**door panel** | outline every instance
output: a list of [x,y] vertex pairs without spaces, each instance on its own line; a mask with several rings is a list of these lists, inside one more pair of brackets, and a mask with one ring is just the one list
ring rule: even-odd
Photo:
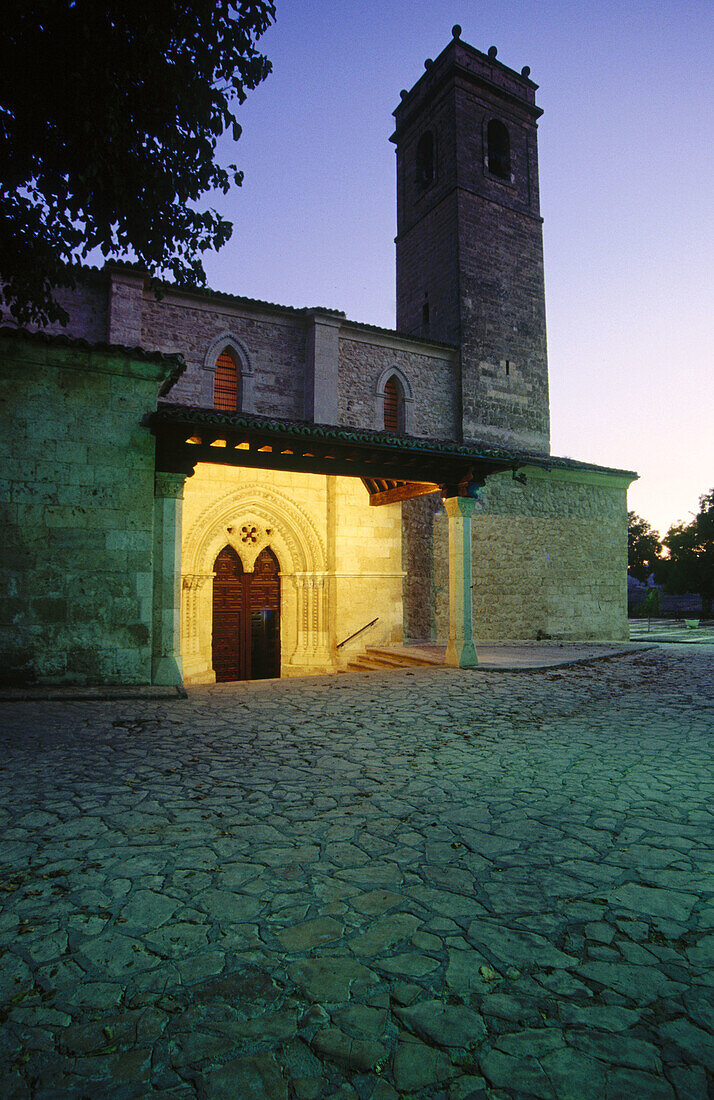
[[213,665],[218,683],[244,679],[278,677],[280,673],[280,590],[279,565],[276,557],[269,548],[265,548],[256,560],[254,573],[245,573],[239,556],[231,546],[225,546],[214,562],[213,619]]
[[250,678],[250,651],[248,629],[248,617],[246,613],[244,573],[240,559],[232,547],[227,546],[219,553],[214,564],[213,611],[213,664],[217,682],[222,682]]
[[280,676],[280,634],[279,625],[280,591],[279,566],[276,557],[267,546],[260,554],[256,560],[254,572],[250,580],[249,597],[249,607],[251,618],[251,646],[252,678],[272,678]]

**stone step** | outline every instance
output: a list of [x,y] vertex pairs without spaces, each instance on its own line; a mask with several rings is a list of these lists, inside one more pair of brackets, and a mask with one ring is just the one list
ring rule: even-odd
[[377,670],[384,671],[388,669],[394,669],[401,666],[390,665],[384,662],[380,662],[373,660],[361,655],[348,662],[347,669],[355,671],[368,671]]
[[364,654],[371,659],[380,660],[395,667],[424,666],[431,666],[443,664],[441,660],[423,652],[413,652],[405,647],[385,647],[367,646]]
[[409,663],[399,657],[399,655],[374,650],[368,648],[360,657],[379,667],[392,668],[400,668],[407,667]]
[[424,653],[413,653],[401,647],[386,647],[368,646],[365,651],[348,662],[347,668],[354,671],[393,670],[418,666],[427,667],[439,666],[441,662],[436,658]]

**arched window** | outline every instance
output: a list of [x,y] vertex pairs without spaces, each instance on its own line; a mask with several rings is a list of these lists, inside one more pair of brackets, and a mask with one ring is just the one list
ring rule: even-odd
[[510,141],[508,129],[504,123],[497,119],[491,119],[488,124],[487,131],[488,167],[491,174],[502,179],[510,179],[511,171]]
[[231,351],[227,348],[217,356],[214,378],[214,407],[220,410],[233,412],[240,409],[240,377],[235,359]]
[[435,173],[434,156],[434,141],[432,131],[426,131],[419,139],[416,152],[416,171],[417,185],[422,188],[426,188],[433,182]]
[[396,376],[392,375],[385,384],[384,389],[384,430],[396,433],[404,432],[404,396],[402,387]]

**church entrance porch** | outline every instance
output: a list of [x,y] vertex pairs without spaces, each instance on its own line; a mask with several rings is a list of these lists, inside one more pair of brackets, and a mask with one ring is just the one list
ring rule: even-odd
[[[629,474],[557,459],[392,434],[163,405],[147,421],[157,436],[157,486],[165,471],[185,477],[183,530],[179,560],[165,539],[165,557],[181,567],[181,660],[186,683],[213,682],[213,594],[216,557],[228,545],[236,551],[245,573],[252,573],[259,554],[268,546],[280,565],[279,627],[281,676],[297,676],[336,671],[367,646],[391,646],[403,642],[404,609],[422,606],[425,631],[410,637],[444,637],[448,621],[448,665],[475,667],[474,611],[480,639],[529,639],[543,622],[548,635],[572,638],[583,631],[571,610],[573,543],[591,546],[611,570],[613,599],[607,598],[605,611],[619,622],[619,591],[626,545],[617,543]],[[423,516],[418,497],[434,497],[441,494],[448,523],[448,548],[436,530],[443,527],[431,501],[424,500]],[[503,602],[503,618],[494,627],[497,583],[509,570],[512,583]],[[596,637],[604,622],[603,615],[583,636]],[[527,607],[522,628],[516,624],[514,608]],[[166,606],[167,630],[175,621],[174,605]],[[585,595],[588,618],[596,612],[591,593]],[[614,524],[602,530],[611,512]]]
[[[402,641],[402,605],[401,516],[399,507],[374,509],[360,479],[240,468],[199,462],[192,477],[185,479],[181,562],[181,654],[185,683],[191,684],[335,672],[368,643],[387,645]],[[340,645],[356,632],[357,639]]]
[[[164,404],[148,420],[157,437],[157,466],[186,474],[181,561],[181,660],[186,684],[248,676],[249,616],[256,608],[248,607],[234,556],[217,561],[226,547],[234,551],[245,575],[253,573],[260,553],[268,547],[280,565],[279,614],[280,675],[295,676],[337,671],[366,646],[398,645],[403,641],[405,568],[402,556],[402,503],[416,496],[470,497],[488,474],[514,466],[512,455],[482,455],[458,444],[440,443],[377,431],[330,428]],[[466,553],[449,553],[450,587],[458,598],[451,609],[452,664],[476,664],[472,638],[470,558]],[[235,591],[230,599],[220,570],[227,561],[233,562]],[[470,528],[460,508],[456,517],[461,550]],[[233,604],[223,625],[221,599]],[[214,587],[218,632],[214,637]]]
[[[267,546],[258,556],[252,573],[245,573],[240,557],[228,544],[218,555],[214,564],[212,640],[212,662],[217,682],[253,679],[275,678],[280,675],[280,634],[279,630],[280,596],[279,566],[276,557]],[[255,529],[248,528],[246,536],[249,540]]]

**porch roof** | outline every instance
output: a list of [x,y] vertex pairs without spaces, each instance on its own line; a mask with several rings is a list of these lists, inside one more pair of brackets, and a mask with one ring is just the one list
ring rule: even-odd
[[470,495],[490,474],[527,467],[579,471],[634,479],[635,473],[538,453],[494,447],[486,443],[428,439],[363,428],[330,425],[165,403],[145,419],[157,440],[157,470],[190,473],[198,462],[279,470],[361,477],[367,486],[372,503],[387,503],[438,490],[445,496]]

